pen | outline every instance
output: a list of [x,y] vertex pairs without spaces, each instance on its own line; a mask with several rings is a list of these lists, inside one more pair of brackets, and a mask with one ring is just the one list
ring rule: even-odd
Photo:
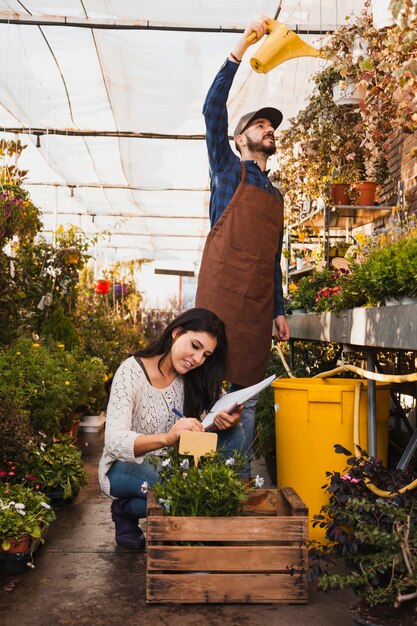
[[184,417],[183,413],[174,407],[172,410],[174,413],[178,418],[182,418]]

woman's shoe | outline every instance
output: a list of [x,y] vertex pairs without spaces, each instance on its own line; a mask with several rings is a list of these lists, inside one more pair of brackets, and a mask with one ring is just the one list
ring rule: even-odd
[[123,504],[128,500],[125,499],[117,499],[112,501],[111,508],[112,518],[115,524],[115,536],[117,545],[125,548],[143,550],[145,547],[145,539],[142,531],[138,525],[138,518],[128,512],[123,508]]

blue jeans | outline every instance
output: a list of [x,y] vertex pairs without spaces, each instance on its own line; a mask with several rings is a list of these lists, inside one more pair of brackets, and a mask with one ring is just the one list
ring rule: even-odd
[[[112,496],[116,498],[127,499],[123,506],[126,511],[139,518],[146,518],[147,497],[147,493],[142,493],[141,488],[143,483],[147,482],[150,489],[159,479],[159,475],[154,466],[145,460],[143,463],[115,461],[108,472],[108,476],[110,483],[110,492]],[[223,431],[218,431],[218,448],[225,458],[229,458],[235,450],[243,453],[245,446],[245,433],[240,423],[231,428]],[[245,477],[242,471],[241,477]]]
[[[247,462],[242,473],[242,477],[251,478],[251,470],[250,466],[253,456],[253,443],[255,420],[255,408],[259,398],[259,394],[257,394],[245,403],[243,409],[240,422],[245,433],[245,442],[244,453],[247,459]],[[229,391],[231,392],[242,388],[242,386],[231,383]]]

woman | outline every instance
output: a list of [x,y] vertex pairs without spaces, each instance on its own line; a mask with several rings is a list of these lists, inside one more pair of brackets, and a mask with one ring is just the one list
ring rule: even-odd
[[[201,308],[195,308],[185,312],[172,321],[159,339],[146,349],[140,350],[121,364],[114,376],[107,412],[104,449],[99,468],[100,485],[105,494],[113,498],[111,508],[116,534],[116,543],[123,547],[143,549],[145,545],[143,534],[138,525],[138,519],[146,516],[146,494],[140,489],[145,481],[149,488],[158,481],[158,474],[154,467],[145,460],[148,453],[161,453],[165,447],[175,445],[184,430],[203,431],[199,418],[203,412],[211,408],[222,392],[221,384],[226,372],[227,360],[227,341],[223,322],[211,311]],[[229,457],[234,449],[241,450],[245,435],[239,422],[242,406],[231,414],[220,412],[216,417],[214,423],[219,432],[218,445]],[[179,419],[173,409],[186,416]]]

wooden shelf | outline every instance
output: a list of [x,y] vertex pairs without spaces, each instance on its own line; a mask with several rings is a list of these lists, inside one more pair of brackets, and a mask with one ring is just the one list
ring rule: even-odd
[[[329,228],[337,228],[342,229],[359,227],[377,220],[388,215],[392,211],[392,206],[378,205],[367,206],[353,205],[333,205],[328,207],[329,211]],[[309,216],[291,225],[291,229],[301,224],[316,228],[324,228],[325,224],[324,208],[313,212]]]

